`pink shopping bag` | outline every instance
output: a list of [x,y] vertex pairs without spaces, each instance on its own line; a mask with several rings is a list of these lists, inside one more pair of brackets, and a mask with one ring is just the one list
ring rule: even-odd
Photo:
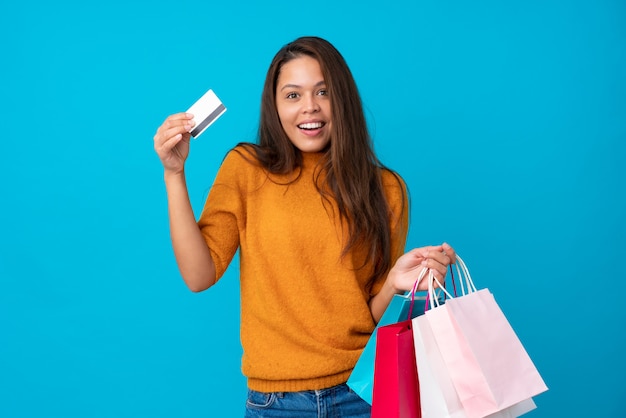
[[465,412],[452,382],[446,366],[437,346],[434,335],[426,318],[422,317],[413,319],[413,333],[415,349],[416,363],[418,370],[419,393],[422,418],[467,418]]
[[457,264],[461,264],[466,275],[468,294],[450,299],[444,304],[428,311],[423,317],[432,330],[437,346],[463,408],[468,418],[482,418],[520,404],[543,392],[548,389],[520,341],[489,291],[485,289],[477,292],[462,260],[457,257]]
[[[438,347],[430,325],[424,316],[413,319],[413,331],[419,387],[422,418],[464,418],[468,417],[457,393],[447,368]],[[516,418],[536,408],[535,402],[531,399],[525,399],[518,403],[488,416],[488,418]]]

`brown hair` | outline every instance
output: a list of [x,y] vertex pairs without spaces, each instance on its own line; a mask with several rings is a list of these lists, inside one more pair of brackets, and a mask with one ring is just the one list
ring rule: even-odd
[[344,59],[335,47],[326,40],[316,37],[301,37],[281,48],[273,59],[268,70],[262,94],[258,144],[254,147],[258,160],[270,173],[283,174],[290,173],[301,165],[302,158],[299,150],[293,145],[282,127],[276,107],[276,85],[282,66],[293,59],[303,56],[308,56],[318,60],[331,102],[332,128],[329,145],[325,151],[323,185],[317,184],[318,191],[327,199],[332,198],[336,201],[340,216],[349,226],[349,236],[342,255],[356,247],[365,249],[366,258],[365,263],[371,262],[373,272],[369,285],[388,272],[391,267],[391,234],[389,220],[389,210],[382,185],[380,169],[385,169],[374,153],[371,138],[368,131],[359,93],[351,72]]

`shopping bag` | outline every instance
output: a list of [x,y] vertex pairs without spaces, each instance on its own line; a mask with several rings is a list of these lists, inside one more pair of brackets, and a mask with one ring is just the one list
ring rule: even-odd
[[521,416],[535,409],[536,409],[536,405],[532,398],[529,398],[493,414],[488,415],[486,418],[516,418]]
[[[433,332],[425,316],[413,319],[413,331],[420,397],[420,403],[422,418],[468,418],[466,414],[436,343]],[[519,403],[490,415],[489,418],[514,418],[522,415],[536,408],[533,399],[525,399]]]
[[[424,317],[432,332],[437,346],[464,411],[468,418],[482,418],[513,407],[524,409],[534,405],[527,401],[548,389],[520,341],[489,291],[485,289],[478,291],[475,287],[464,262],[457,255],[457,267],[460,277],[462,268],[468,291],[467,294],[455,298],[448,294],[449,298],[445,303],[427,311]],[[437,306],[432,284],[429,278],[429,294]]]
[[408,292],[404,295],[394,295],[391,301],[369,339],[352,372],[347,382],[348,386],[364,400],[371,405],[373,393],[374,370],[376,347],[376,338],[378,330],[380,327],[402,321],[408,318],[412,297],[414,298],[414,308],[413,306],[411,317],[415,317],[424,314],[425,296],[414,295],[414,292]]
[[427,321],[423,321],[424,317],[419,317],[412,320],[413,327],[414,347],[418,368],[418,376],[420,403],[422,418],[467,418],[464,410],[450,377],[443,359],[439,351],[430,326]]
[[371,418],[420,418],[419,391],[411,320],[406,320],[398,323],[379,327],[376,339],[376,352],[374,374],[373,399],[371,414]]

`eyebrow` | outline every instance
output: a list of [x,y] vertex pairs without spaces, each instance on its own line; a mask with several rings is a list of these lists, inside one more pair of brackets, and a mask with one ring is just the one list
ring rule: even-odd
[[[282,86],[280,90],[281,91],[287,88],[292,88],[297,89],[302,88],[302,86],[294,84],[287,84],[283,86]],[[326,84],[324,80],[318,82],[313,86],[315,87],[319,87]]]

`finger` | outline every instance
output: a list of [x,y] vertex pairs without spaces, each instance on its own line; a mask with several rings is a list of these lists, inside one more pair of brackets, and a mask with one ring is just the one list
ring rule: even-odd
[[183,119],[182,120],[172,121],[164,123],[159,129],[154,137],[155,145],[159,145],[178,135],[188,135],[189,133],[195,125],[195,121],[191,120]]
[[454,249],[448,244],[444,242],[442,246],[444,253],[448,256],[450,260],[450,264],[454,264],[456,261],[456,253]]
[[438,246],[426,246],[412,249],[412,250],[408,252],[412,254],[415,256],[425,258],[427,257],[428,252],[433,251],[439,251],[439,252],[443,251],[443,249],[440,245]]
[[183,140],[183,136],[182,134],[178,134],[173,137],[170,138],[161,144],[157,151],[160,155],[165,155],[171,152],[176,146],[179,143]]
[[425,258],[432,259],[445,266],[451,264],[451,259],[445,251],[444,251],[442,247],[439,251],[435,250],[428,251],[426,255],[425,254]]
[[171,115],[165,119],[165,121],[161,124],[157,130],[157,133],[165,131],[174,127],[195,124],[193,120],[193,115],[189,113],[176,113],[178,114]]
[[186,120],[193,119],[194,115],[190,113],[185,112],[181,112],[181,113],[172,114],[166,118],[166,121],[170,120],[174,121],[179,120]]
[[190,131],[195,124],[195,120],[191,117],[175,117],[171,118],[168,118],[159,129],[168,130],[173,128],[182,127]]
[[443,280],[446,274],[447,268],[447,264],[442,263],[433,258],[427,258],[422,261],[421,265],[428,268],[432,270],[433,274],[440,280]]

